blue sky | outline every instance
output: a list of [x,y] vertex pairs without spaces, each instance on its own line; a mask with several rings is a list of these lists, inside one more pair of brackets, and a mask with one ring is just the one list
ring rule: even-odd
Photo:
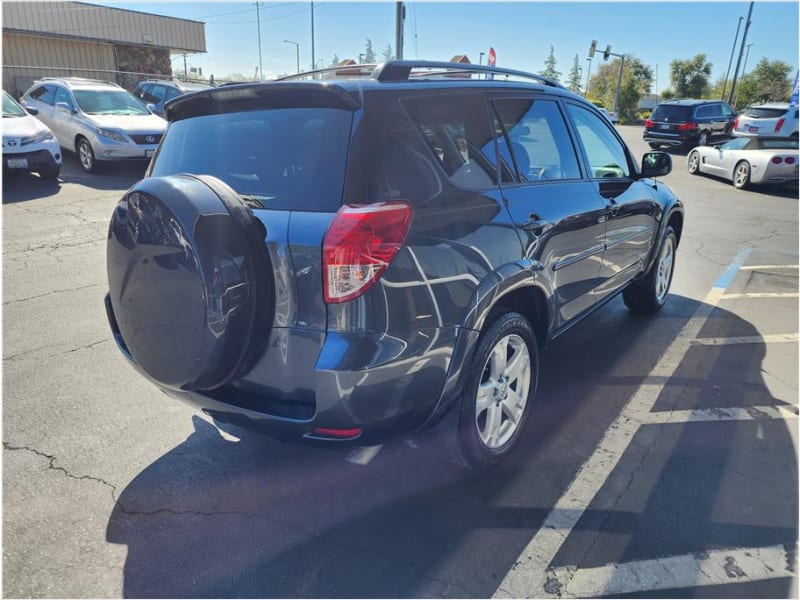
[[[454,55],[466,53],[474,63],[491,45],[496,49],[498,66],[540,72],[552,44],[563,82],[577,54],[584,70],[590,41],[596,38],[600,49],[611,43],[612,52],[632,54],[658,71],[658,90],[668,87],[669,62],[674,58],[687,59],[704,52],[713,64],[712,81],[726,74],[739,16],[746,17],[750,3],[746,2],[414,2],[408,2],[405,29],[405,58],[448,60]],[[97,2],[108,5],[206,22],[207,54],[188,56],[188,67],[201,67],[204,74],[219,77],[236,72],[252,77],[259,62],[256,9],[252,2]],[[335,53],[341,58],[357,58],[369,37],[378,56],[387,44],[395,45],[395,2],[314,2],[315,56],[328,64]],[[286,38],[300,43],[301,68],[307,70],[311,64],[311,2],[262,2],[261,19],[262,56],[265,76],[295,72],[295,46],[283,42]],[[798,69],[798,3],[757,1],[755,5],[747,43],[751,45],[747,66],[748,72],[762,57],[783,61]],[[591,67],[593,72],[603,60],[597,53]],[[183,58],[175,58],[173,64],[182,69]]]

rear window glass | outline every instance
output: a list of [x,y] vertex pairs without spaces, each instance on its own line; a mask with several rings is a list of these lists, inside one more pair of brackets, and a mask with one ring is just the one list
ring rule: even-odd
[[761,147],[764,149],[789,149],[798,150],[798,140],[789,138],[783,139],[770,138],[761,140]]
[[787,111],[786,109],[776,108],[751,108],[746,111],[745,116],[753,118],[781,118]]
[[687,106],[669,105],[658,105],[650,118],[655,121],[662,120],[668,118],[672,121],[688,121],[691,113],[691,107]]
[[321,108],[293,108],[208,115],[177,121],[170,125],[152,169],[152,176],[166,176],[181,173],[206,174],[220,178],[238,193],[271,209],[334,212],[341,206],[352,113],[344,110]]

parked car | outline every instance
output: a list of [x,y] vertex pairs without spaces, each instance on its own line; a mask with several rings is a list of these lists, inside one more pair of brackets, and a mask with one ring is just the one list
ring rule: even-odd
[[603,109],[606,114],[607,117],[611,123],[616,124],[618,123],[619,119],[617,112],[613,111],[614,110]]
[[164,105],[168,101],[183,94],[212,88],[212,86],[203,84],[170,80],[149,80],[140,82],[132,93],[138,98],[147,104],[152,111],[160,116],[164,117]]
[[107,161],[132,160],[149,160],[155,151],[166,128],[166,123],[161,117],[154,115],[132,94],[114,83],[78,78],[43,78],[35,83],[23,96],[23,104],[38,111],[36,117],[52,130],[63,149],[75,152],[83,169],[88,172],[94,172],[101,163]]
[[36,172],[44,179],[56,179],[59,175],[62,162],[60,147],[53,134],[45,125],[32,116],[4,90],[3,92],[3,127],[2,140],[3,170],[5,175],[15,172]]
[[798,106],[787,103],[774,102],[750,107],[736,119],[733,131],[734,136],[741,137],[763,136],[778,137],[791,137],[798,138]]
[[391,61],[364,78],[300,81],[296,76],[273,82],[237,85],[179,97],[166,104],[170,127],[144,178],[124,194],[112,215],[107,246],[107,315],[117,346],[135,367],[164,392],[199,407],[214,419],[290,439],[371,444],[451,418],[461,460],[476,467],[491,464],[508,454],[519,439],[535,397],[541,348],[620,293],[632,312],[656,313],[667,299],[684,218],[682,204],[666,185],[652,180],[671,171],[671,156],[662,152],[646,153],[640,167],[607,117],[581,97],[541,76],[473,64],[456,67],[505,79],[449,78],[452,63]]
[[739,137],[713,147],[707,146],[698,147],[691,151],[687,158],[688,171],[692,174],[706,173],[730,180],[736,189],[745,189],[748,185],[798,183],[798,139],[781,137],[755,137],[745,138]]
[[676,99],[663,102],[657,106],[650,117],[645,122],[643,138],[654,149],[665,145],[688,148],[707,145],[712,141],[730,137],[735,119],[735,112],[728,104],[720,101],[692,99]]

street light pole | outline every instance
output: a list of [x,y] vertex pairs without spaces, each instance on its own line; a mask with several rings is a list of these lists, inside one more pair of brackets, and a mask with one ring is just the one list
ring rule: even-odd
[[584,97],[588,97],[588,89],[590,78],[591,67],[592,61],[592,57],[588,57],[586,60],[588,61],[587,74],[587,76],[585,88]]
[[315,45],[314,22],[314,4],[313,0],[311,0],[310,4],[311,14],[311,50],[312,64],[311,69],[312,71],[316,70],[315,51]]
[[[755,44],[752,43],[751,44],[747,44],[746,48],[747,48],[743,65],[742,72],[740,79],[741,80],[743,79],[746,73],[746,67],[749,55],[749,51],[751,46]],[[738,97],[741,86],[736,90],[736,96],[734,99],[734,106],[738,105]]]
[[257,13],[257,24],[258,38],[259,60],[259,71],[258,80],[263,82],[263,72],[262,51],[261,42],[260,19],[260,2],[255,2],[256,9]]
[[282,40],[286,43],[292,44],[296,46],[296,66],[297,74],[301,73],[300,72],[299,48],[299,43],[297,42],[292,41],[288,40]]
[[732,105],[736,89],[737,83],[737,79],[746,41],[749,29],[752,22],[751,20],[754,4],[755,3],[751,1],[743,34],[742,41],[736,66],[733,76],[732,85],[729,95],[728,103]]
[[729,76],[732,65],[733,58],[735,51],[739,33],[742,21],[744,17],[740,15],[739,19],[730,58],[729,63],[724,82],[721,100],[724,100],[726,90]]
[[479,57],[479,65],[482,65],[482,60],[485,54],[485,52],[480,52]]

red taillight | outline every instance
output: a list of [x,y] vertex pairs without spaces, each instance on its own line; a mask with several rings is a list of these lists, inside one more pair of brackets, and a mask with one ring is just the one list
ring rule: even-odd
[[780,118],[777,122],[777,123],[774,130],[775,133],[779,132],[783,125],[785,121],[785,119],[784,118]]
[[353,439],[359,437],[364,429],[360,428],[340,429],[316,427],[312,429],[312,436],[317,437],[324,437],[338,439]]
[[788,164],[794,164],[795,162],[795,158],[791,156],[785,158],[785,163]]
[[654,127],[654,123],[651,119],[647,118],[644,124],[644,125],[646,129],[651,129]]
[[690,121],[682,124],[678,125],[676,129],[680,131],[692,130],[697,128],[697,125],[693,122]]
[[413,212],[412,207],[404,200],[366,205],[345,205],[338,211],[325,236],[323,243],[323,270],[324,298],[326,303],[341,303],[354,299],[366,291],[383,273],[397,254],[406,238],[411,223]]
[[782,157],[778,156],[776,156],[772,158],[771,161],[773,164],[781,164],[783,161]]
[[733,128],[734,130],[738,130],[739,122],[739,118],[737,117],[734,122]]

